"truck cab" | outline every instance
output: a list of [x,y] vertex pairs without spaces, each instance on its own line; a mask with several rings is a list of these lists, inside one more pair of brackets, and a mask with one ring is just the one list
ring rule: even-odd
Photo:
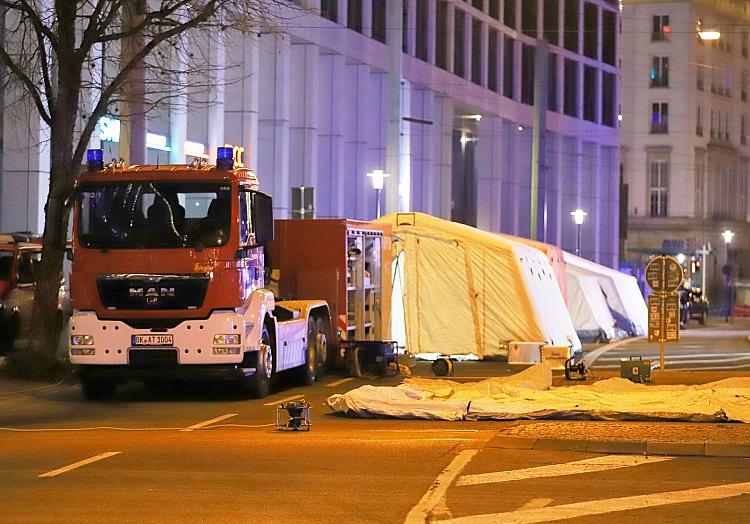
[[268,395],[272,375],[293,368],[307,384],[315,380],[325,362],[330,321],[326,301],[315,300],[278,302],[265,287],[264,245],[273,239],[272,197],[260,191],[256,175],[249,169],[234,166],[231,148],[220,148],[218,165],[125,166],[115,161],[104,167],[100,150],[90,151],[88,169],[76,181],[70,285],[73,312],[70,323],[69,350],[71,362],[78,366],[84,395],[88,398],[111,397],[118,383],[131,379],[150,381],[168,380],[217,379],[236,381],[257,397]]

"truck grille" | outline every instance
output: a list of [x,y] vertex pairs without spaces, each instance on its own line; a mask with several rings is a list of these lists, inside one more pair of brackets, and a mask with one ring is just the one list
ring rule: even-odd
[[176,368],[178,366],[177,349],[129,349],[129,366],[133,368],[166,369]]
[[97,277],[97,287],[102,305],[107,308],[127,310],[165,310],[196,309],[203,305],[210,278],[206,275],[108,275]]

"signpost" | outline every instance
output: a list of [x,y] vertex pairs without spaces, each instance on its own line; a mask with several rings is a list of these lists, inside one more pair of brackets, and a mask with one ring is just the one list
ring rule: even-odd
[[646,268],[646,282],[656,293],[648,297],[648,342],[659,342],[660,356],[660,369],[664,370],[664,344],[668,342],[677,341],[679,337],[680,311],[679,297],[676,293],[683,279],[683,271],[681,265],[675,258],[661,255],[651,259]]

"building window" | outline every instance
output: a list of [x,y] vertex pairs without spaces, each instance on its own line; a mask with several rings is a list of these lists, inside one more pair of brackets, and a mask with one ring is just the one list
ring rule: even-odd
[[347,26],[348,28],[361,33],[362,31],[362,0],[348,0],[347,13]]
[[415,51],[416,57],[427,62],[428,58],[427,34],[428,32],[428,0],[417,0],[416,5],[416,47]]
[[615,105],[616,98],[616,75],[612,73],[604,72],[602,74],[602,94],[601,98],[602,104],[602,111],[601,124],[611,127],[616,127]]
[[652,23],[652,41],[661,41],[668,40],[671,30],[669,22],[669,15],[657,15],[653,16]]
[[537,0],[522,0],[521,27],[521,32],[535,38],[537,37]]
[[668,133],[668,104],[663,102],[659,103],[652,103],[651,122],[651,134],[661,134]]
[[447,11],[447,1],[438,1],[436,6],[435,47],[435,65],[445,70],[448,70],[447,55],[447,26],[448,22]]
[[464,77],[466,72],[464,58],[465,60],[466,33],[465,28],[465,14],[462,10],[456,9],[455,11],[454,30],[454,68],[453,73],[458,76]]
[[489,0],[489,15],[493,18],[499,21],[500,19],[500,0]]
[[713,109],[711,109],[710,112],[710,138],[714,139],[716,134],[715,121],[715,114]]
[[611,65],[616,65],[616,21],[617,19],[616,14],[610,11],[604,10],[602,18],[602,61]]
[[487,74],[487,88],[495,92],[499,92],[498,71],[498,55],[499,33],[495,30],[490,30],[488,37],[488,60],[487,65],[488,69]]
[[578,52],[578,41],[579,25],[578,20],[579,4],[577,0],[565,0],[564,9],[564,48],[574,52]]
[[597,71],[595,68],[588,66],[584,66],[584,82],[583,105],[583,118],[594,123],[596,120],[597,98]]
[[565,59],[564,62],[564,82],[563,105],[563,111],[565,115],[576,117],[578,116],[578,108],[577,104],[578,90],[578,86],[577,82],[578,78],[578,64],[575,60]]
[[473,82],[479,85],[482,85],[482,51],[481,47],[482,39],[482,25],[481,21],[474,19],[472,25],[472,47],[471,51],[472,73],[471,77]]
[[742,145],[747,145],[746,126],[746,116],[747,115],[744,114],[740,115],[740,141]]
[[558,59],[556,55],[550,53],[548,57],[548,83],[547,87],[548,101],[548,110],[555,112],[559,111],[557,97],[558,99],[558,87],[557,83],[558,77],[557,70],[558,72]]
[[702,66],[697,66],[696,69],[696,88],[701,91],[705,90],[704,89],[704,70]]
[[320,8],[321,16],[334,22],[337,22],[338,8],[338,0],[321,0],[320,4]]
[[747,101],[747,71],[743,70],[741,74],[741,99],[743,102]]
[[543,25],[544,37],[550,44],[558,46],[559,44],[559,4],[558,0],[544,0]]
[[697,107],[696,114],[696,135],[699,136],[703,136],[702,110],[702,106],[698,105]]
[[724,118],[724,138],[725,142],[730,140],[729,125],[729,113],[725,111]]
[[386,43],[386,0],[372,0],[372,38],[382,43]]
[[504,38],[504,48],[503,52],[504,56],[503,71],[503,95],[508,98],[513,99],[514,97],[514,70],[515,72],[514,63],[514,40],[506,35]]
[[656,57],[652,57],[652,65],[650,75],[650,87],[669,87],[669,57]]
[[534,102],[534,91],[535,49],[533,46],[522,44],[521,85],[521,103],[532,105]]
[[669,165],[667,160],[652,160],[649,165],[650,207],[650,217],[663,217],[667,216],[668,190],[667,186],[668,182],[668,169]]
[[598,52],[597,47],[599,31],[598,24],[598,9],[596,5],[588,3],[584,3],[584,34],[583,51],[585,56],[596,59]]
[[504,0],[503,19],[503,23],[507,26],[512,28],[516,28],[515,14],[516,16],[516,0]]

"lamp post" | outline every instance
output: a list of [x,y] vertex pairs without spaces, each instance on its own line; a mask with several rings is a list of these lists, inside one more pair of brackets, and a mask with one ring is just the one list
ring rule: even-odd
[[580,209],[575,210],[570,212],[571,217],[572,216],[577,228],[576,253],[577,256],[580,256],[581,240],[581,227],[587,214],[586,212]]
[[376,218],[380,218],[381,214],[381,192],[384,186],[384,182],[385,178],[389,177],[389,174],[385,173],[381,169],[377,169],[367,174],[370,179],[371,177],[372,185],[376,192]]
[[725,312],[725,322],[727,322],[732,315],[733,294],[732,269],[730,263],[729,250],[730,244],[735,234],[730,230],[726,230],[721,234],[725,242],[726,250],[726,263],[722,271],[724,280],[725,302],[726,309]]

